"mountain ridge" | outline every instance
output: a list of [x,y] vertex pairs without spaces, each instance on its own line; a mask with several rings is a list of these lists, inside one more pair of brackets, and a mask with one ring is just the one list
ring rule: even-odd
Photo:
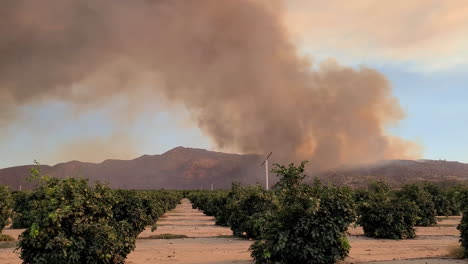
[[[209,151],[202,149],[178,147],[161,154],[151,155],[143,155],[131,160],[124,160],[108,159],[98,163],[74,161],[64,162],[53,165],[38,165],[42,173],[57,177],[72,177],[77,176],[87,178],[93,181],[100,181],[107,182],[113,188],[144,189],[198,189],[201,185],[206,187],[212,184],[218,188],[229,188],[233,181],[253,184],[259,181],[263,171],[260,167],[260,156],[252,155],[231,154],[219,152]],[[14,189],[18,189],[20,185],[25,188],[30,188],[34,185],[26,180],[29,174],[29,170],[36,165],[24,165],[0,169],[0,185],[7,185]],[[217,175],[224,175],[224,181],[221,177]]]
[[[259,155],[251,154],[233,154],[194,148],[177,147],[161,154],[149,155],[143,155],[130,160],[108,159],[99,163],[85,162],[74,160],[53,165],[40,165],[39,167],[44,174],[57,177],[83,177],[95,181],[107,182],[113,188],[140,189],[193,189],[208,188],[213,184],[215,188],[230,188],[232,182],[239,182],[245,184],[264,184],[265,170],[260,165],[264,157]],[[454,161],[414,160],[386,160],[377,163],[350,167],[344,167],[326,171],[309,173],[308,181],[316,176],[326,182],[354,187],[361,187],[367,185],[370,180],[385,180],[394,185],[421,181],[444,182],[459,182],[468,181],[468,164]],[[27,180],[30,168],[36,165],[24,165],[0,169],[0,185],[9,185],[12,189],[25,188],[31,188],[35,185]],[[277,179],[274,175],[270,174],[270,181],[273,185]]]

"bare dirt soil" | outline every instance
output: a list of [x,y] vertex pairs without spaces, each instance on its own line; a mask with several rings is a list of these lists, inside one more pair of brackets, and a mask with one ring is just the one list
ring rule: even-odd
[[[141,233],[136,245],[136,249],[128,257],[128,264],[166,263],[177,264],[181,263],[200,264],[225,264],[229,263],[248,264],[253,263],[248,249],[252,241],[233,237],[230,228],[216,226],[213,217],[206,216],[198,210],[193,209],[189,201],[185,199],[175,209],[165,214],[158,222],[158,229],[154,232],[148,229]],[[461,217],[442,218],[437,227],[417,227],[417,238],[409,240],[378,240],[365,237],[361,227],[349,228],[349,239],[352,247],[349,258],[344,263],[391,264],[455,264],[468,263],[468,261],[447,258],[450,250],[459,246],[459,233],[456,229]],[[0,264],[20,264],[21,260],[12,248],[0,249]],[[150,235],[169,234],[187,235],[190,238],[176,239],[150,239]],[[3,232],[16,238],[23,230],[7,229]]]

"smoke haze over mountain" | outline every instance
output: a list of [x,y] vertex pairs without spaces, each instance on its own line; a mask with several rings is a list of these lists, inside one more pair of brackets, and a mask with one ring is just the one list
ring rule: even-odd
[[[259,165],[263,157],[256,155],[244,155],[223,153],[190,148],[178,147],[159,155],[144,155],[131,160],[106,160],[101,163],[91,163],[76,161],[72,161],[51,166],[43,165],[39,167],[42,173],[57,177],[84,177],[93,182],[97,180],[107,183],[113,188],[140,189],[197,189],[201,188],[209,189],[212,183],[216,189],[229,189],[234,181],[244,184],[256,184],[265,185],[265,170]],[[311,183],[316,176],[324,182],[355,187],[365,187],[371,182],[377,180],[384,180],[393,186],[400,186],[407,183],[424,182],[430,182],[448,184],[454,184],[468,181],[468,164],[453,162],[427,160],[423,161],[405,160],[389,160],[361,166],[345,167],[309,174],[306,181]],[[27,165],[0,169],[0,184],[9,186],[13,189],[34,187],[35,182],[27,180],[30,168],[34,165]],[[269,178],[270,187],[277,183],[278,177],[272,172]],[[309,165],[305,170],[309,170]]]
[[[416,144],[386,134],[385,126],[405,118],[397,99],[393,96],[389,82],[381,73],[369,68],[352,69],[330,60],[318,64],[300,55],[291,40],[284,22],[285,7],[281,1],[263,0],[214,0],[194,1],[172,0],[99,1],[49,0],[5,0],[0,11],[0,101],[0,129],[5,129],[18,115],[18,109],[25,105],[56,100],[72,103],[79,109],[91,110],[122,96],[128,100],[128,107],[115,111],[116,119],[133,119],[143,111],[159,111],[159,98],[165,98],[169,104],[183,105],[204,134],[210,137],[218,148],[243,153],[265,154],[274,151],[277,161],[311,160],[314,167],[329,168],[344,164],[366,163],[378,160],[415,157]],[[95,151],[90,145],[89,152]]]

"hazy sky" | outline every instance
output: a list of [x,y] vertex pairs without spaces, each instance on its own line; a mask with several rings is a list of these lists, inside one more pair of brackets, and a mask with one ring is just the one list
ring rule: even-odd
[[[353,1],[353,6],[345,6],[343,1],[307,1],[290,1],[286,23],[294,41],[302,52],[316,61],[332,58],[344,65],[355,67],[366,66],[377,69],[391,81],[393,92],[406,112],[406,117],[403,121],[388,128],[388,133],[419,143],[422,147],[422,158],[455,160],[468,162],[468,48],[468,1],[440,1],[436,0],[376,1],[367,0]],[[50,164],[76,159],[87,161],[101,161],[106,158],[130,159],[144,154],[158,154],[177,146],[196,147],[214,149],[214,145],[189,118],[189,114],[183,105],[167,107],[162,97],[154,102],[161,105],[159,112],[145,112],[136,119],[114,118],[111,110],[126,106],[126,98],[121,98],[101,107],[99,111],[88,112],[76,109],[66,102],[56,101],[39,102],[23,106],[21,110],[21,117],[3,127],[3,136],[0,140],[0,168],[30,163],[34,160]],[[102,151],[89,155],[88,146],[99,146]]]

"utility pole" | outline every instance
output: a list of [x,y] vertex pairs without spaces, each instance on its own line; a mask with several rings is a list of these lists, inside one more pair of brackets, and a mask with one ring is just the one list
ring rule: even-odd
[[265,163],[265,170],[266,176],[265,174],[266,179],[266,183],[265,186],[266,190],[269,190],[269,176],[268,161],[269,157],[273,154],[272,153],[271,151],[270,153],[262,163],[261,165],[262,167]]
[[213,186],[213,182],[211,185],[211,191],[215,190],[214,189]]

